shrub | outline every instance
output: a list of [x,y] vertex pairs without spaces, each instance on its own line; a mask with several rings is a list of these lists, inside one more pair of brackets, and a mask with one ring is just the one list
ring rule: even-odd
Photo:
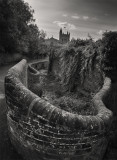
[[79,82],[80,84],[80,76],[79,72],[80,74],[81,64],[81,59],[82,49],[80,48],[67,48],[69,49],[65,49],[61,55],[60,65],[62,69],[61,70],[61,76],[62,82],[66,88],[66,89],[70,91],[74,91],[74,90],[76,87]]
[[113,82],[114,81],[117,80],[117,32],[115,32],[109,31],[111,32],[105,32],[103,35],[102,42],[102,46],[103,46],[101,51],[102,53],[102,68],[106,75],[107,76],[111,78]]
[[60,108],[71,113],[85,115],[92,115],[96,114],[96,110],[92,103],[91,102],[87,102],[82,99],[75,99],[69,96],[67,97],[68,96],[64,96],[56,100],[54,100],[53,104],[58,106]]
[[81,83],[83,84],[88,75],[93,74],[91,73],[96,71],[96,70],[102,74],[101,65],[101,58],[98,46],[97,45],[95,42],[91,42],[93,43],[90,43],[90,45],[88,45],[84,48],[82,56],[81,65],[81,70],[80,74],[81,78]]
[[41,85],[37,83],[38,84],[34,84],[31,88],[31,91],[40,97],[42,97],[43,92],[42,87]]

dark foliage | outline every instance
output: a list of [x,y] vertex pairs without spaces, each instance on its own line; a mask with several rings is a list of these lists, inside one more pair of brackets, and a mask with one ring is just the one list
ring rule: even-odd
[[101,71],[102,73],[101,66],[101,54],[99,50],[98,44],[92,41],[91,41],[89,45],[85,46],[85,47],[82,54],[82,58],[81,63],[82,61],[81,66],[81,70],[80,74],[81,78],[81,84],[82,82],[82,85],[85,80],[87,76],[88,75],[92,73],[90,72],[93,72],[96,68],[102,75]]
[[61,58],[60,63],[62,69],[61,70],[61,76],[62,82],[66,88],[67,89],[70,91],[74,91],[75,90],[77,85],[78,85],[79,82],[80,84],[80,76],[79,76],[81,68],[81,59],[82,49],[80,48],[76,48],[72,47],[72,48],[69,47],[64,50],[63,51],[61,54]]
[[84,40],[79,38],[76,40],[73,38],[69,44],[69,46],[74,47],[79,47],[83,46],[82,47],[87,45],[91,42],[90,41],[89,39]]
[[[61,48],[59,48],[56,52],[55,50],[51,52],[50,57],[51,61],[50,66],[52,69],[52,63],[57,56],[60,62],[61,77],[61,81],[63,85],[67,90],[71,91],[75,91],[77,88],[77,87],[82,85],[82,87],[84,86],[84,82],[86,82],[88,78],[93,77],[92,81],[96,82],[95,81],[96,76],[92,76],[94,75],[94,71],[95,73],[96,71],[99,79],[99,85],[100,84],[104,83],[100,81],[103,81],[103,75],[101,67],[102,55],[101,49],[102,43],[102,41],[95,42],[91,39],[84,41],[84,43],[78,47],[75,47],[75,46],[72,42],[65,46]],[[97,88],[100,88],[100,86],[97,86]],[[76,42],[76,40],[73,41]],[[83,42],[82,39],[81,41]],[[96,85],[98,85],[97,83]],[[88,43],[85,43],[86,42]],[[96,75],[96,73],[95,74]]]
[[113,32],[111,31],[109,32],[105,32],[103,35],[102,42],[102,46],[103,46],[101,51],[102,53],[102,68],[106,75],[107,76],[111,77],[113,81],[115,79],[116,81],[117,77],[117,32]]
[[16,54],[17,53],[25,55],[30,58],[35,57],[35,55],[39,54],[39,45],[43,42],[39,39],[44,39],[44,33],[40,32],[34,22],[35,21],[33,17],[34,10],[26,3],[22,0],[0,0],[0,55],[3,55],[3,58],[5,54],[8,55]]

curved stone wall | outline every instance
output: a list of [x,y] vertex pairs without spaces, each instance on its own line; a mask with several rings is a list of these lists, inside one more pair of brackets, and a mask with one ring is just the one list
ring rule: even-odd
[[41,83],[41,82],[46,75],[47,75],[48,69],[48,62],[46,59],[44,62],[44,60],[41,62],[37,62],[29,64],[28,67],[27,73],[28,75],[28,88],[31,90],[33,90],[34,87],[35,89],[34,84],[35,86],[40,83]]
[[[106,107],[103,102],[103,98],[105,97],[109,90],[111,86],[111,82],[109,78],[106,78],[103,88],[100,91],[93,99],[93,103],[97,109],[97,116],[84,116],[70,113],[60,109],[43,100],[39,97],[30,91],[27,87],[27,65],[25,59],[12,68],[9,71],[5,79],[5,91],[6,101],[8,105],[7,117],[8,121],[8,126],[11,140],[13,144],[20,153],[28,160],[50,160],[73,160],[71,159],[78,160],[101,160],[105,152],[108,143],[107,136],[109,132],[110,127],[112,119],[112,112],[108,109]],[[32,73],[36,74],[37,71],[31,70]]]
[[43,70],[48,70],[48,66],[49,64],[48,60],[41,60],[43,61],[34,62],[36,63],[31,63],[30,66],[38,71]]

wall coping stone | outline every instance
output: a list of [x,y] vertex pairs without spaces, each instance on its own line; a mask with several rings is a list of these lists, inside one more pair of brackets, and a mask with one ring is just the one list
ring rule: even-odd
[[60,109],[46,101],[42,99],[27,88],[27,75],[32,75],[27,73],[27,64],[26,60],[23,60],[17,64],[11,68],[5,78],[5,94],[7,105],[7,116],[8,128],[11,141],[19,153],[20,153],[29,160],[35,159],[35,160],[44,158],[49,160],[54,159],[58,160],[59,159],[63,160],[68,159],[70,160],[75,159],[85,160],[92,159],[102,160],[104,154],[108,143],[107,135],[109,131],[112,120],[113,114],[109,109],[107,109],[103,102],[103,99],[109,91],[111,87],[111,80],[107,77],[101,90],[96,94],[92,100],[97,110],[97,115],[88,116],[75,114]]
[[[6,87],[7,79],[10,79],[13,84],[18,86],[21,91],[24,92],[28,93],[28,98],[28,99],[32,99],[28,107],[31,106],[32,111],[40,115],[47,120],[53,123],[53,122],[64,125],[71,129],[73,128],[77,130],[94,130],[100,133],[100,132],[104,132],[104,127],[107,131],[109,129],[111,124],[113,113],[108,109],[106,107],[103,102],[103,98],[110,88],[111,86],[111,81],[110,79],[106,77],[105,80],[103,87],[94,97],[92,101],[93,101],[94,105],[95,105],[98,112],[97,115],[93,116],[90,115],[88,116],[81,115],[70,113],[61,109],[60,109],[46,101],[40,98],[33,93],[24,86],[20,75],[22,71],[24,66],[26,65],[26,61],[24,60],[23,60],[10,69],[8,74],[6,77],[6,81],[5,85]],[[28,102],[27,101],[27,95],[25,98],[24,96],[24,101]],[[35,103],[32,102],[34,101]]]

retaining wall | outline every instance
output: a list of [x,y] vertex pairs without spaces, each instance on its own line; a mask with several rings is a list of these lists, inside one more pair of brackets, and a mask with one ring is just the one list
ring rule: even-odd
[[43,69],[47,70],[48,68],[48,64],[49,64],[48,60],[41,60],[43,61],[34,62],[36,63],[32,63],[29,65],[33,67],[31,68],[35,68],[38,72],[39,71]]
[[103,98],[105,97],[109,90],[111,86],[111,80],[106,77],[103,88],[96,95],[93,99],[93,103],[97,109],[97,116],[84,116],[70,113],[60,109],[52,105],[35,94],[30,91],[27,87],[27,65],[25,60],[23,60],[12,68],[9,71],[5,78],[5,91],[6,101],[8,105],[7,115],[8,127],[11,140],[12,144],[14,145],[18,152],[22,154],[27,160],[61,160],[101,160],[105,152],[108,142],[107,133],[108,135],[110,127],[112,120],[112,112],[108,109],[106,107],[103,102]]
[[[101,72],[101,70],[100,72],[96,65],[97,62],[96,62],[93,69],[84,73],[85,74],[84,77],[83,83],[81,84],[80,79],[79,77],[79,81],[76,82],[79,89],[80,86],[78,85],[83,85],[82,86],[86,91],[90,92],[97,93],[98,90],[99,92],[99,90],[103,85],[104,78]],[[60,78],[61,80],[61,71],[62,69],[60,65],[61,58],[57,57],[55,57],[55,58],[51,60],[51,66],[50,73],[51,73]],[[79,70],[78,72],[80,72]]]
[[46,59],[45,61],[37,62],[29,64],[28,67],[27,71],[28,77],[28,89],[37,94],[38,94],[39,91],[37,90],[41,90],[41,84],[43,80],[47,74],[48,70],[48,62]]
[[101,87],[102,85],[103,87],[103,83],[104,79],[102,75],[102,73],[100,73],[100,71],[95,67],[92,72],[92,70],[91,69],[90,73],[87,73],[84,80],[83,87],[88,91],[97,93],[97,90],[98,92]]
[[60,58],[59,57],[55,57],[53,61],[52,59],[51,66],[51,68],[50,73],[51,73],[56,76],[61,77],[61,71],[60,62]]

